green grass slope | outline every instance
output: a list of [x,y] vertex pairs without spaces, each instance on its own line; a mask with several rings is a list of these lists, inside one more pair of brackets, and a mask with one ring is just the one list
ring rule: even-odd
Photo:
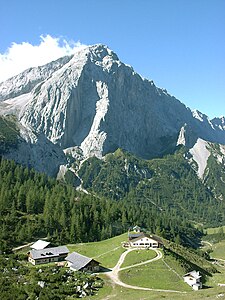
[[136,250],[129,253],[128,253],[124,262],[121,267],[123,268],[124,267],[130,266],[136,264],[141,263],[148,260],[153,259],[155,256],[156,258],[156,252],[150,249],[149,249],[145,251],[141,250]]
[[75,251],[81,254],[95,259],[100,262],[103,267],[108,268],[113,268],[117,262],[120,256],[120,255],[126,250],[121,247],[121,243],[127,240],[127,233],[124,233],[124,234],[105,240],[97,242],[84,243],[74,244],[68,244],[67,246],[70,251],[71,252]]
[[134,268],[128,269],[120,272],[120,279],[124,282],[131,285],[156,289],[176,290],[179,291],[191,291],[190,287],[183,282],[182,277],[180,277],[170,269],[168,267],[163,260],[159,260],[145,265],[138,266]]
[[[104,287],[98,291],[98,295],[89,298],[94,300],[113,299],[121,299],[125,300],[140,299],[187,299],[216,299],[220,293],[224,293],[224,288],[217,285],[225,281],[225,268],[217,267],[220,273],[212,273],[212,276],[205,276],[204,289],[196,292],[192,290],[188,285],[183,282],[183,275],[187,272],[188,268],[193,268],[201,270],[206,269],[209,273],[209,267],[213,266],[198,254],[183,247],[178,246],[178,250],[174,247],[174,251],[179,252],[179,257],[170,251],[163,255],[163,259],[139,266],[120,271],[119,274],[120,279],[127,284],[156,289],[176,290],[183,294],[168,292],[146,291],[142,290],[128,289],[114,284],[103,272],[100,276],[104,281]],[[115,266],[120,256],[124,250],[121,246],[121,242],[127,240],[127,235],[126,233],[119,236],[103,241],[91,243],[68,244],[70,251],[76,251],[84,255],[95,258],[102,263],[103,266],[111,268]],[[128,253],[121,268],[127,266],[148,260],[154,257],[153,250],[139,250]]]

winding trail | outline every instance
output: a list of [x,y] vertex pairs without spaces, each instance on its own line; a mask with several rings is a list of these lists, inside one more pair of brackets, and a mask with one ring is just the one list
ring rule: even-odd
[[213,246],[210,242],[206,241],[201,241],[202,244],[206,244],[210,246],[211,248]]
[[162,258],[162,253],[157,249],[151,249],[155,251],[157,255],[155,258],[136,264],[127,267],[121,268],[120,268],[123,263],[125,258],[128,253],[132,251],[137,250],[136,248],[131,248],[133,249],[129,249],[123,253],[122,254],[119,259],[115,267],[110,272],[106,273],[107,275],[113,282],[114,283],[123,287],[138,290],[152,291],[165,292],[179,293],[183,294],[187,292],[183,292],[175,290],[156,289],[150,288],[141,287],[127,284],[123,282],[119,279],[119,271],[124,270],[142,265],[144,265],[160,259]]
[[110,253],[117,250],[118,249],[122,247],[120,246],[114,248],[113,249],[100,254],[101,255],[98,255],[92,258],[98,258],[105,255],[105,254]]

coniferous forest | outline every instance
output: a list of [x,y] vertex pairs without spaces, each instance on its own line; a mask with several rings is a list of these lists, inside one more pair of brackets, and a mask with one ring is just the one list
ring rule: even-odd
[[105,160],[100,160],[94,157],[84,162],[80,169],[79,174],[83,181],[83,186],[87,189],[105,197],[115,200],[123,198],[125,202],[133,200],[143,206],[148,206],[157,208],[165,218],[181,218],[206,227],[215,227],[225,224],[225,202],[220,199],[225,197],[225,189],[224,184],[220,183],[225,169],[220,169],[218,164],[211,156],[209,160],[213,166],[205,177],[204,181],[198,178],[194,166],[189,163],[185,157],[186,154],[185,147],[177,150],[174,154],[150,160],[146,160],[140,159],[126,152],[119,149],[114,153],[106,155]]
[[172,216],[165,211],[161,211],[154,205],[150,201],[142,204],[131,197],[126,200],[114,200],[104,196],[99,196],[95,193],[86,194],[75,190],[73,186],[60,182],[48,177],[44,174],[40,174],[31,169],[18,165],[13,161],[1,159],[0,164],[0,250],[5,252],[10,250],[14,246],[33,241],[36,238],[41,238],[45,237],[57,244],[95,241],[105,239],[127,231],[130,226],[138,224],[147,229],[162,236],[185,244],[189,241],[194,240],[201,235],[200,231],[190,224],[185,217],[179,216]]

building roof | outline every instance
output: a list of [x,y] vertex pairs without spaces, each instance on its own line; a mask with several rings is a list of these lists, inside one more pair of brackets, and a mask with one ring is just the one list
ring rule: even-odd
[[183,277],[190,276],[196,279],[202,278],[201,277],[201,276],[199,272],[200,271],[194,271],[196,270],[192,271],[184,275]]
[[132,240],[144,234],[142,233],[129,233],[128,237],[129,237],[130,240]]
[[[66,260],[70,262],[72,264],[71,267],[72,268],[76,270],[79,270],[83,268],[89,263],[93,260],[93,259],[80,254],[76,252],[74,252],[70,254],[66,257]],[[98,262],[94,260],[95,262],[99,264]]]
[[68,248],[65,246],[57,246],[59,247],[54,247],[50,248],[35,250],[37,249],[32,249],[30,252],[32,258],[36,260],[36,259],[47,258],[55,257],[64,254],[68,254],[69,252]]
[[46,247],[51,243],[46,241],[40,240],[37,241],[32,245],[31,246],[32,249],[34,249],[38,250],[46,248]]
[[162,244],[163,246],[163,241],[160,239],[161,238],[155,235],[150,235],[150,239],[151,238],[156,241],[160,244]]
[[140,226],[136,225],[133,227],[133,230],[140,230],[142,228]]
[[163,244],[162,240],[158,237],[153,235],[145,234],[147,233],[142,233],[142,234],[138,236],[138,237],[131,240],[131,242],[135,242],[141,239],[142,238],[146,237],[158,242],[159,244]]

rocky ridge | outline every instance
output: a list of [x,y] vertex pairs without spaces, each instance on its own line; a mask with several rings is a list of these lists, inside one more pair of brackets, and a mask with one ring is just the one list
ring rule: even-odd
[[95,45],[86,47],[70,57],[65,57],[41,67],[30,69],[0,84],[0,115],[15,114],[18,119],[22,139],[17,150],[4,155],[18,161],[32,166],[51,175],[56,174],[60,165],[65,165],[68,160],[68,156],[82,160],[92,156],[102,158],[105,154],[121,148],[142,158],[148,158],[157,157],[174,150],[177,145],[181,144],[190,149],[200,140],[216,143],[225,144],[225,125],[223,117],[211,120],[205,115],[198,111],[192,111],[165,90],[156,87],[153,81],[145,79],[135,72],[133,68],[121,62],[116,54],[105,45]]

